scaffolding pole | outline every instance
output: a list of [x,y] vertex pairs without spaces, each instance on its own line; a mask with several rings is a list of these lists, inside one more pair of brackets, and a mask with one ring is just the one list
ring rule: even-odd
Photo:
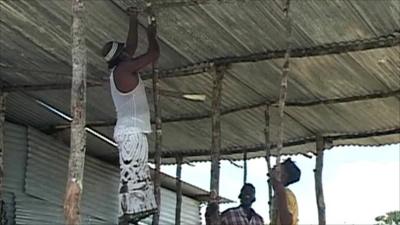
[[245,150],[243,154],[243,183],[244,185],[247,181],[247,169],[248,171],[247,164],[247,151]]
[[83,178],[85,157],[86,145],[85,121],[86,119],[86,86],[87,64],[87,50],[85,40],[85,9],[84,0],[72,0],[72,24],[71,28],[72,40],[72,76],[71,99],[71,112],[73,119],[71,123],[71,127],[70,154],[68,168],[68,175],[64,205],[65,225],[76,225],[80,224],[80,202],[83,189]]
[[286,38],[286,49],[282,71],[281,85],[280,87],[279,104],[278,102],[279,110],[279,120],[278,133],[277,154],[276,161],[278,178],[280,181],[280,157],[283,146],[284,132],[284,111],[287,94],[287,89],[288,77],[290,69],[290,58],[292,39],[292,34],[291,19],[289,13],[290,0],[286,0],[283,10],[285,18]]
[[5,175],[4,172],[4,161],[3,157],[4,157],[5,142],[4,137],[5,133],[5,120],[6,106],[5,104],[7,93],[3,92],[1,85],[0,88],[0,224],[6,224],[5,203],[3,195],[4,191],[3,189],[4,187],[4,179]]
[[178,156],[176,160],[177,165],[176,166],[176,201],[175,220],[175,225],[180,225],[181,223],[181,216],[182,198],[182,183],[181,179],[182,171],[182,157]]
[[[264,110],[265,118],[265,123],[264,134],[265,138],[266,154],[265,158],[267,165],[268,173],[270,176],[272,167],[271,166],[271,151],[270,132],[270,106],[268,102],[265,107],[265,112]],[[268,207],[270,222],[272,218],[272,200],[273,196],[272,195],[273,191],[271,182],[268,179]]]
[[215,71],[213,78],[212,110],[212,115],[211,119],[212,123],[212,131],[211,154],[211,169],[210,190],[209,209],[210,209],[208,218],[206,221],[207,225],[219,225],[219,188],[220,166],[221,135],[221,128],[220,124],[221,112],[221,100],[222,84],[225,68],[226,67],[216,66]]
[[318,212],[318,217],[319,225],[326,225],[325,206],[323,190],[322,179],[323,164],[324,154],[325,141],[323,137],[321,136],[317,136],[316,147],[316,166],[314,172],[315,183],[316,199],[317,206]]
[[155,152],[154,157],[155,165],[154,188],[155,199],[158,207],[156,212],[153,216],[152,225],[158,225],[160,217],[161,195],[161,173],[160,169],[161,165],[161,155],[162,147],[161,149],[162,139],[162,122],[161,117],[160,94],[160,89],[159,72],[156,62],[153,65],[153,99],[154,103],[155,121],[155,126],[156,130],[155,135]]

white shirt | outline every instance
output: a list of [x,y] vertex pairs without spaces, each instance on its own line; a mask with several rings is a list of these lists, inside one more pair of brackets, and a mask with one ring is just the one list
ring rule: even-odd
[[123,93],[119,91],[116,87],[114,80],[114,74],[113,74],[115,67],[111,70],[110,79],[111,93],[116,110],[117,114],[117,122],[114,131],[114,136],[123,131],[136,132],[151,133],[150,114],[145,89],[143,82],[139,75],[139,81],[137,87],[133,90],[127,93]]

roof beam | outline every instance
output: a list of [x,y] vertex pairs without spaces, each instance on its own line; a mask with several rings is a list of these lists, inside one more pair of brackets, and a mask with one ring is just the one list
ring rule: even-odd
[[[291,58],[298,58],[327,55],[336,54],[340,54],[359,51],[363,51],[372,49],[392,47],[400,45],[400,30],[396,30],[391,33],[373,38],[351,41],[332,43],[320,45],[308,48],[302,48],[292,49],[291,54]],[[248,55],[240,56],[213,58],[206,61],[200,62],[166,70],[160,70],[160,74],[161,78],[177,77],[186,76],[207,72],[215,65],[254,62],[262,61],[266,60],[283,58],[286,50],[277,50],[273,51],[272,50],[263,52],[253,53]],[[142,79],[151,79],[151,72],[147,72],[142,75]]]
[[[378,136],[383,136],[387,135],[400,134],[400,127],[395,128],[382,130],[362,132],[356,134],[352,133],[338,134],[324,136],[328,141],[356,139],[362,138],[366,138]],[[243,154],[243,150],[249,153],[261,151],[265,151],[265,146],[264,142],[259,144],[247,145],[239,146],[235,146],[221,149],[221,155]],[[178,155],[184,157],[192,157],[209,155],[209,149],[198,149],[185,152],[181,150],[178,152],[174,152],[170,151],[168,152],[164,151],[162,158],[173,158]],[[288,147],[300,145],[313,143],[316,141],[316,137],[311,137],[299,140],[293,141],[288,141],[282,144],[284,147]],[[272,144],[270,148],[276,148],[276,144]],[[150,153],[148,157],[152,158],[154,153]]]
[[[148,1],[151,2],[153,7],[157,10],[162,9],[174,7],[178,7],[193,6],[209,4],[234,3],[243,2],[243,0],[152,0]],[[247,0],[247,2],[250,1],[254,1],[252,2],[259,1],[263,1],[261,0]],[[119,1],[123,2],[125,0],[112,0],[115,1]]]
[[[69,82],[67,83],[61,83],[47,84],[43,84],[23,85],[7,85],[3,86],[3,91],[6,92],[11,92],[30,91],[37,91],[56,90],[64,90],[71,89],[71,83]],[[104,84],[102,83],[92,83],[88,82],[86,87],[96,87],[101,86]]]
[[[391,97],[395,96],[400,95],[400,89],[387,92],[378,92],[371,94],[365,95],[353,96],[341,98],[337,98],[321,100],[314,101],[294,102],[287,102],[286,105],[288,107],[308,107],[321,105],[325,105],[345,103],[361,101]],[[177,117],[170,117],[162,118],[163,123],[177,122],[190,121],[204,119],[211,117],[209,113],[205,113],[203,114],[196,114],[188,115]],[[254,104],[233,108],[222,110],[221,115],[224,115],[244,110],[252,109],[260,107],[264,107],[266,101],[262,101]],[[115,126],[116,120],[110,121],[88,121],[86,125],[93,127],[104,127]],[[69,123],[67,124],[58,124],[48,130],[57,130],[62,129],[69,128]],[[276,107],[276,101],[271,101],[274,102],[270,105]],[[151,122],[154,123],[154,121]]]

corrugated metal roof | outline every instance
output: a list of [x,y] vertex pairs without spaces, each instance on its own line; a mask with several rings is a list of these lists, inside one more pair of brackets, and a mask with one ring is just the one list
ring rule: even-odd
[[[171,72],[162,79],[160,87],[164,90],[199,93],[207,95],[206,102],[194,102],[163,96],[161,100],[163,120],[163,163],[174,163],[176,155],[183,155],[187,161],[198,161],[209,160],[209,150],[211,141],[210,114],[213,69],[201,73],[197,70],[190,75],[192,67],[210,65],[215,59],[224,59],[227,63],[231,57],[236,57],[235,62],[229,66],[224,77],[222,95],[222,145],[223,158],[240,159],[244,150],[250,150],[249,157],[263,157],[264,135],[264,102],[275,102],[278,98],[282,61],[282,57],[278,56],[258,61],[254,57],[243,62],[236,59],[266,54],[272,54],[284,50],[286,41],[283,17],[279,3],[275,1],[245,1],[227,0],[221,1],[207,0],[203,4],[190,0],[153,1],[159,19],[158,27],[162,53],[159,66],[161,71],[180,71],[187,76],[176,76]],[[285,121],[284,153],[293,154],[315,151],[315,135],[324,135],[336,145],[349,144],[359,145],[382,144],[399,142],[400,118],[399,98],[400,86],[400,0],[367,0],[361,1],[339,0],[292,1],[291,12],[293,23],[293,47],[299,55],[291,60]],[[2,51],[0,73],[5,85],[67,84],[71,80],[70,49],[70,1],[21,0],[0,2],[2,34],[0,40]],[[88,81],[92,85],[106,83],[102,86],[88,88],[87,120],[89,124],[104,124],[95,128],[112,139],[115,115],[107,83],[103,78],[108,76],[106,66],[97,53],[105,41],[115,39],[124,41],[128,25],[123,10],[136,2],[132,0],[87,1],[88,25],[89,70]],[[37,106],[32,99],[23,94],[11,93],[8,98],[6,115],[8,120],[44,129],[67,123]],[[50,104],[69,115],[69,90],[44,90],[26,93]],[[117,162],[113,147],[93,137],[88,137],[88,153],[103,159],[111,159]],[[272,107],[271,129],[273,146],[276,143],[277,118],[276,108]],[[139,48],[142,53],[147,46],[143,29],[141,25]],[[364,49],[356,45],[374,40],[375,45]],[[153,137],[149,136],[151,157],[154,151]],[[58,132],[58,136],[67,140],[69,132]],[[349,43],[353,46],[352,51],[344,51]],[[318,54],[300,54],[320,50]],[[151,80],[146,80],[146,86],[151,88]],[[330,52],[336,45],[340,50]],[[151,106],[152,98],[151,93],[148,97]],[[46,129],[52,133],[58,129]],[[139,20],[144,24],[144,17]]]

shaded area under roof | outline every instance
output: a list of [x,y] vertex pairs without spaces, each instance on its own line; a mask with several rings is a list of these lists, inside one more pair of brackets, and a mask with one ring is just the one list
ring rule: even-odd
[[[176,155],[184,156],[185,161],[208,161],[211,142],[211,127],[210,114],[213,64],[222,62],[230,64],[223,80],[222,101],[222,159],[242,159],[244,150],[248,152],[248,158],[264,157],[264,109],[267,102],[272,104],[271,124],[272,146],[277,144],[277,109],[274,105],[278,98],[282,60],[285,44],[283,17],[277,1],[206,1],[202,5],[190,0],[153,1],[159,18],[159,33],[162,53],[159,65],[162,77],[161,86],[163,90],[206,94],[206,102],[195,102],[162,96],[163,136],[163,163],[174,163]],[[284,155],[315,152],[315,136],[324,135],[333,145],[380,145],[400,142],[400,0],[373,0],[357,1],[335,0],[293,1],[292,12],[294,24],[294,53],[289,76],[287,106],[285,113]],[[68,122],[47,111],[36,103],[34,99],[39,99],[68,114],[70,106],[71,57],[70,52],[70,1],[19,0],[15,1],[1,1],[0,27],[1,31],[0,75],[4,90],[12,91],[7,97],[6,120],[35,127],[69,142]],[[112,140],[115,115],[107,81],[107,66],[97,54],[103,43],[109,40],[125,40],[129,20],[122,10],[133,4],[132,0],[87,1],[88,25],[87,43],[89,50],[87,117],[87,124]],[[93,136],[88,136],[88,153],[104,160],[115,163],[118,156],[115,148]],[[145,71],[144,76],[153,118],[150,74]],[[143,52],[147,48],[143,26],[140,27],[139,51]],[[154,154],[153,136],[150,136],[150,158]]]

